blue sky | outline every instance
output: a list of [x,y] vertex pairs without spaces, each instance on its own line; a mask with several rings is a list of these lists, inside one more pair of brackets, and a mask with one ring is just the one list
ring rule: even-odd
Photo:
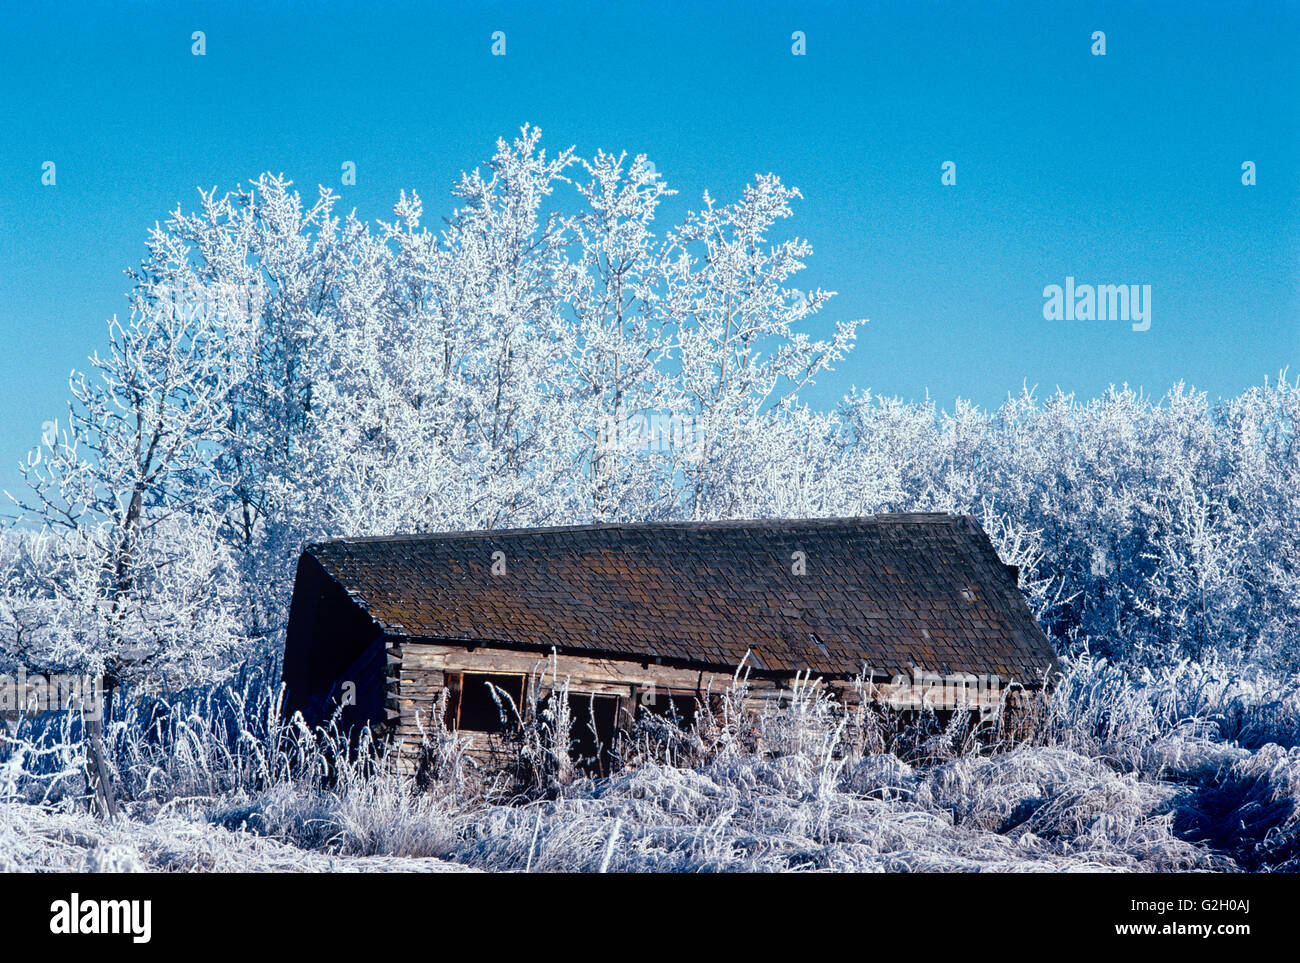
[[[67,374],[105,341],[104,320],[125,307],[125,268],[139,262],[147,229],[179,204],[194,206],[197,185],[231,187],[265,170],[287,173],[307,192],[326,182],[365,218],[387,217],[400,189],[418,189],[430,214],[448,210],[453,177],[490,157],[494,140],[528,122],[542,126],[549,146],[646,152],[680,195],[663,213],[672,220],[708,190],[729,201],[755,173],[773,171],[806,195],[791,225],[816,251],[799,283],[840,291],[813,330],[845,318],[871,318],[851,359],[815,389],[812,399],[828,405],[852,386],[949,405],[959,396],[993,406],[1024,382],[1091,395],[1124,381],[1158,394],[1181,378],[1217,396],[1234,394],[1300,359],[1300,3],[615,3],[434,5],[132,4],[6,9],[0,34],[0,419],[0,486],[15,485],[14,464],[64,404]],[[1080,283],[1152,284],[1152,328],[1140,334],[1121,322],[1044,321],[1042,289],[1071,275]],[[342,161],[357,162],[358,185],[340,186]],[[507,56],[490,56],[492,31],[506,31]],[[1090,55],[1092,31],[1106,31],[1106,57]],[[207,56],[191,56],[192,31],[206,32]],[[791,33],[806,33],[807,56],[791,56]],[[57,163],[57,186],[41,186],[44,161]],[[1242,162],[1256,163],[1257,185],[1242,186]],[[957,185],[941,184],[943,162],[957,164]]]

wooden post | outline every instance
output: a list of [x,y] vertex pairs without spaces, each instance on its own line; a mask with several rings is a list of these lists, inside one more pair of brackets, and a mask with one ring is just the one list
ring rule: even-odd
[[108,689],[106,685],[105,695],[100,701],[96,711],[101,714],[93,719],[84,719],[85,739],[89,756],[88,768],[91,786],[99,803],[101,815],[106,819],[113,820],[117,818],[119,811],[113,792],[102,740],[102,714],[108,712]]

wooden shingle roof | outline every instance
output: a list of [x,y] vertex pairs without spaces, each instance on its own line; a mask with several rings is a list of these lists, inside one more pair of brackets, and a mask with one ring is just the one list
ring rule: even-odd
[[[980,525],[970,516],[908,514],[839,519],[623,524],[338,540],[310,545],[306,550],[386,634],[407,639],[595,653],[639,661],[653,659],[733,669],[747,656],[758,671],[852,676],[865,667],[892,675],[915,670],[993,675],[1033,686],[1055,663],[1051,646],[1024,603],[1012,569],[1002,564]],[[796,553],[803,553],[805,573],[795,575]],[[498,553],[505,572],[493,575],[494,553]]]

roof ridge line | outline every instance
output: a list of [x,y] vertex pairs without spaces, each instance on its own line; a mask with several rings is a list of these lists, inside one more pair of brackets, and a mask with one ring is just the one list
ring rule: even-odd
[[969,515],[944,512],[914,512],[910,513],[879,513],[874,515],[801,518],[794,519],[774,518],[592,523],[552,526],[448,531],[444,532],[404,533],[373,536],[350,536],[312,541],[305,544],[307,550],[328,545],[339,545],[393,542],[408,542],[462,538],[466,539],[605,531],[649,531],[658,530],[701,531],[734,529],[775,530],[808,527],[847,527],[852,525],[941,523],[950,525],[973,517]]

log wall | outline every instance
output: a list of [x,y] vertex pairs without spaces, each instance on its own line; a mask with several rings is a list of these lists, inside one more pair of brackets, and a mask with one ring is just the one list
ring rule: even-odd
[[[531,687],[540,675],[542,696],[567,681],[571,693],[615,697],[618,701],[618,725],[627,727],[634,720],[636,707],[645,694],[692,694],[701,700],[724,693],[734,682],[734,673],[702,670],[642,662],[569,655],[553,655],[480,647],[472,648],[405,640],[388,644],[388,729],[407,757],[416,753],[441,695],[446,692],[449,717],[443,721],[453,729],[464,673],[523,675]],[[951,708],[954,692],[929,684],[912,685],[880,680],[867,688],[867,699],[900,708]],[[756,708],[791,698],[794,680],[750,676],[748,700]],[[971,685],[957,696],[962,704],[980,708],[985,720],[996,717],[1005,693],[978,689],[972,676]],[[500,734],[462,731],[472,755],[489,758],[503,750]],[[860,688],[849,680],[832,679],[825,683],[814,679],[812,686],[830,689],[839,701],[857,703]],[[1011,700],[1025,719],[1025,694]]]

